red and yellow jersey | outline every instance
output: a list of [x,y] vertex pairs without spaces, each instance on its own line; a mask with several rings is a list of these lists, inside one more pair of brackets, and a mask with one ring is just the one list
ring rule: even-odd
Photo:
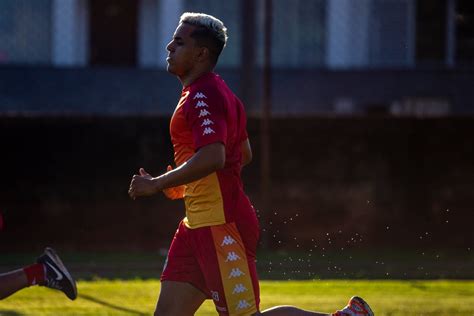
[[179,166],[191,158],[201,147],[218,142],[224,144],[226,157],[225,167],[201,179],[186,185],[184,196],[186,215],[184,222],[189,228],[194,228],[217,225],[235,221],[237,209],[242,208],[246,209],[251,208],[250,203],[244,193],[240,176],[241,166],[241,143],[248,138],[246,127],[246,116],[242,103],[232,92],[221,78],[213,73],[207,73],[182,90],[181,97],[170,122],[170,132],[174,150],[175,164]]

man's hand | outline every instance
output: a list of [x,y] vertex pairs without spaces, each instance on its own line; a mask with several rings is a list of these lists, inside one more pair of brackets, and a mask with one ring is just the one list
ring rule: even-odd
[[[165,195],[168,198],[172,200],[181,199],[184,197],[184,193],[185,189],[184,185],[180,185],[182,186],[173,187],[165,189],[162,191]],[[168,164],[167,170],[168,172],[172,170],[173,169],[170,164],[169,166]]]
[[137,197],[144,196],[149,196],[154,194],[157,192],[157,188],[156,179],[149,174],[142,168],[139,169],[139,175],[134,175],[131,181],[128,193],[131,198],[135,200]]
[[129,194],[132,199],[142,196],[149,196],[169,188],[175,188],[170,196],[179,198],[183,196],[181,192],[175,189],[183,185],[196,181],[224,167],[225,165],[225,145],[219,142],[210,144],[200,148],[190,159],[182,164],[174,170],[166,173],[154,178],[150,175],[141,167],[138,175],[134,175],[131,182],[129,190]]

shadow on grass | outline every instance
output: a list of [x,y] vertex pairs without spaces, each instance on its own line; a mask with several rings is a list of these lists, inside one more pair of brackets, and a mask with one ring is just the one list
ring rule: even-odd
[[415,281],[411,281],[410,284],[410,286],[419,290],[425,291],[427,290],[427,286],[422,284],[421,282]]
[[[85,294],[79,294],[78,297],[87,300],[118,311],[125,312],[136,315],[144,316],[149,314],[147,314],[136,310],[126,308],[112,304],[107,302]],[[12,316],[15,315],[19,315],[17,314],[12,314]],[[4,315],[0,313],[0,316]]]
[[[262,250],[257,253],[257,269],[261,280],[309,280],[332,279],[390,279],[413,280],[461,279],[474,279],[474,253],[469,249],[426,249],[422,250],[385,248],[377,249],[329,249],[324,250],[319,247],[310,249],[302,247],[299,251],[287,250]],[[126,251],[122,252],[72,252],[61,254],[61,257],[76,280],[92,281],[102,279],[119,280],[156,280],[160,278],[165,259],[165,253]],[[15,253],[2,253],[0,255],[0,271],[9,271],[27,264],[35,254]]]
[[1,310],[0,308],[0,316],[19,316],[23,315],[23,314],[10,310]]

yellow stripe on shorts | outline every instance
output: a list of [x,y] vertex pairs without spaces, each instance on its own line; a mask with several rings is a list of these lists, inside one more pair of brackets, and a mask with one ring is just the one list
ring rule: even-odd
[[216,250],[221,274],[221,278],[225,294],[229,315],[251,315],[257,311],[251,276],[249,271],[245,248],[235,223],[229,223],[216,226],[211,226],[211,230]]

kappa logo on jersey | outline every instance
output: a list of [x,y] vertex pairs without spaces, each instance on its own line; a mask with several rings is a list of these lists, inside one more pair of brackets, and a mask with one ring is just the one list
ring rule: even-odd
[[236,285],[233,291],[233,294],[236,294],[241,293],[247,291],[247,288],[242,284],[236,284]]
[[216,291],[211,291],[211,295],[213,300],[217,302],[219,301],[219,293]]
[[206,118],[207,119],[204,119],[201,125],[202,126],[208,126],[213,124],[215,123],[211,120]]
[[216,132],[211,128],[210,127],[206,127],[203,132],[203,136],[206,135],[212,134]]
[[245,273],[244,273],[238,268],[233,268],[230,273],[228,278],[230,279],[231,278],[235,278],[239,277],[243,275],[245,275]]
[[211,113],[205,109],[202,109],[200,112],[199,117],[202,117],[210,115]]
[[225,262],[234,261],[241,259],[235,252],[229,252],[227,258]]
[[201,92],[197,92],[193,98],[194,99],[204,99],[202,98],[206,99],[207,97]]
[[236,242],[231,236],[227,235],[228,236],[224,236],[223,243],[222,241],[221,247],[229,245],[236,243]]
[[208,104],[203,101],[198,101],[198,102],[195,107],[195,108],[204,107],[208,107]]
[[251,306],[246,300],[240,300],[237,305],[236,310],[236,311],[241,309],[245,309]]

